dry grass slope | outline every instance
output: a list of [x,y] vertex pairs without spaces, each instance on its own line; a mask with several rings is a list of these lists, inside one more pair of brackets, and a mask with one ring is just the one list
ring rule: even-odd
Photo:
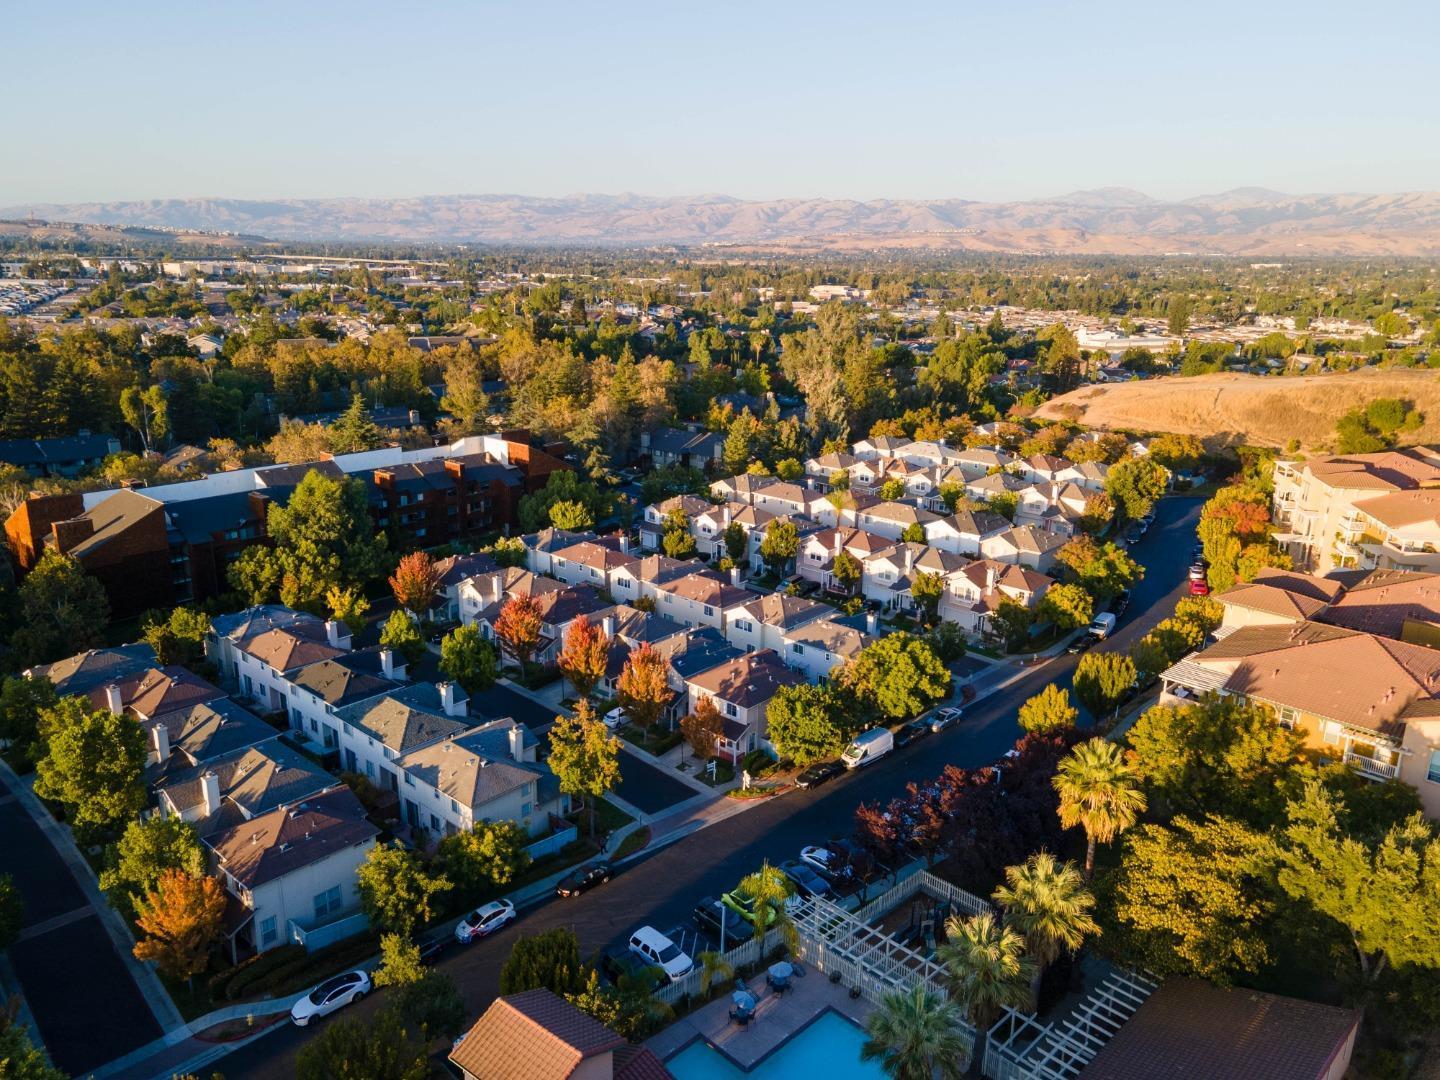
[[1408,443],[1440,443],[1440,376],[1429,370],[1364,370],[1355,372],[1289,377],[1218,374],[1185,378],[1173,377],[1081,388],[1047,402],[1036,414],[1043,419],[1072,419],[1088,427],[1112,430],[1185,433],[1201,437],[1212,449],[1243,444],[1282,447],[1297,438],[1305,450],[1317,451],[1329,448],[1337,419],[1351,408],[1378,398],[1401,398],[1412,402],[1426,417],[1422,428],[1405,436]]

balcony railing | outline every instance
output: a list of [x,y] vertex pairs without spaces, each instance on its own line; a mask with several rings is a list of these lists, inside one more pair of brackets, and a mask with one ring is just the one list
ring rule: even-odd
[[1347,749],[1344,756],[1345,763],[1355,765],[1361,773],[1371,778],[1385,780],[1398,778],[1399,768],[1398,763],[1389,763]]

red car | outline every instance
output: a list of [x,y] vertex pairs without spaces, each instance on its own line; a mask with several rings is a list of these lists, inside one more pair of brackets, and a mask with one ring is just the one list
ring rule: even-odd
[[1202,578],[1198,579],[1192,578],[1189,582],[1189,594],[1193,596],[1207,596],[1211,592],[1207,582]]

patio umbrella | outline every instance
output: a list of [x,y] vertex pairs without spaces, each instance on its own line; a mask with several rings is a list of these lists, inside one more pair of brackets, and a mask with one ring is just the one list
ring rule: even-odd
[[783,961],[773,964],[769,969],[769,974],[773,979],[781,981],[786,980],[792,976],[794,972],[793,966],[788,962]]
[[732,1001],[738,1010],[749,1012],[755,1008],[756,1002],[752,994],[745,990],[737,990],[732,995]]

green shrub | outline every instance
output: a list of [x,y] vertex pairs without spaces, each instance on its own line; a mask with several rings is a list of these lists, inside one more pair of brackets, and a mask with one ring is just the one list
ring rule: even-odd
[[[229,1001],[237,1000],[258,980],[263,978],[275,970],[291,963],[297,958],[304,958],[306,954],[304,947],[297,944],[286,944],[258,954],[227,972],[222,972],[216,979],[229,974],[222,984],[225,996]],[[212,979],[212,994],[217,992]]]

